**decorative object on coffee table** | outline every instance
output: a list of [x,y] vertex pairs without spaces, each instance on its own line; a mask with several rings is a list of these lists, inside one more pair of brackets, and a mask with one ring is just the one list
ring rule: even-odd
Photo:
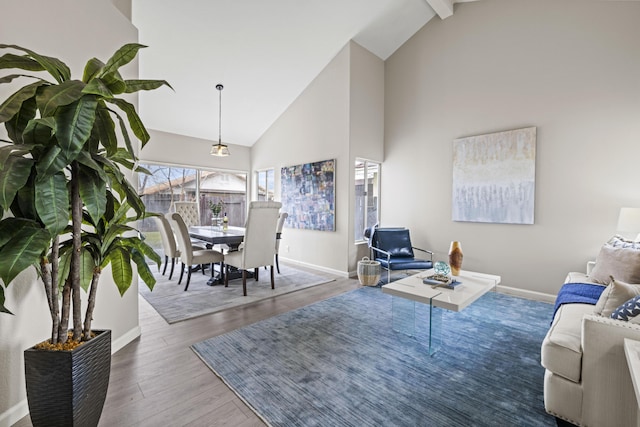
[[436,275],[441,275],[445,276],[450,274],[451,270],[448,264],[442,261],[438,261],[434,263],[434,271]]
[[449,255],[449,263],[451,270],[451,274],[454,276],[459,276],[462,267],[463,253],[461,247],[461,243],[458,241],[452,241],[450,246]]

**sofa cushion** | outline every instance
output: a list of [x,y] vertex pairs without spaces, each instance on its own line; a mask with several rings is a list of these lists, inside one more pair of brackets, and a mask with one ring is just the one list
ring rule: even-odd
[[621,305],[633,297],[640,295],[640,285],[632,285],[612,278],[611,282],[603,292],[595,306],[593,313],[597,315],[608,317]]
[[636,296],[624,302],[611,313],[611,318],[619,320],[628,321],[635,323],[640,323],[640,296]]
[[590,274],[590,278],[597,283],[606,284],[610,281],[609,277],[612,276],[621,281],[628,283],[640,283],[640,242],[635,242],[626,240],[619,236],[615,236],[602,246],[602,247],[596,259],[595,265]]
[[593,304],[563,304],[557,311],[550,328],[542,344],[541,355],[541,360],[542,366],[557,375],[561,376],[574,382],[580,382],[581,378],[582,354],[581,340],[582,324],[582,319],[584,315],[593,313]]

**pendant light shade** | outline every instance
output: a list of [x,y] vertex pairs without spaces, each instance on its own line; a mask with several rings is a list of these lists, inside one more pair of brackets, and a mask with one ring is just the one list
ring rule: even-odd
[[210,152],[210,154],[214,156],[225,157],[230,155],[230,153],[227,145],[221,143],[221,93],[223,88],[224,88],[222,84],[217,84],[216,88],[219,92],[219,139],[217,144],[212,145]]

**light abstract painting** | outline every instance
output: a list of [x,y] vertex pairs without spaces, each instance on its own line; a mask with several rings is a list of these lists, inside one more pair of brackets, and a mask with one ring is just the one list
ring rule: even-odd
[[453,143],[453,179],[452,220],[457,221],[522,224],[534,224],[536,127],[520,129],[457,139]]

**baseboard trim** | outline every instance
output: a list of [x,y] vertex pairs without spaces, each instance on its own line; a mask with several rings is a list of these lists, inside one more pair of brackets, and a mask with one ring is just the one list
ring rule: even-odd
[[124,347],[131,342],[140,337],[142,332],[141,328],[139,324],[121,336],[117,339],[112,341],[112,347],[111,349],[112,355]]
[[[10,427],[29,414],[28,402],[26,398],[4,412],[0,414],[0,427]],[[136,339],[141,335],[141,327],[137,324],[136,326],[121,336],[117,339],[112,341],[111,351],[112,355]]]
[[282,258],[280,255],[280,260],[289,264],[310,268],[346,278],[350,277],[348,272],[341,271],[326,267],[319,266],[314,264],[304,262],[290,259],[286,258]]
[[543,293],[535,291],[526,290],[518,288],[509,287],[501,285],[497,285],[496,290],[497,292],[528,299],[544,302],[550,303],[554,303],[556,298],[555,295]]
[[0,427],[9,427],[13,425],[23,418],[29,413],[27,400],[26,398],[21,401],[0,415]]

